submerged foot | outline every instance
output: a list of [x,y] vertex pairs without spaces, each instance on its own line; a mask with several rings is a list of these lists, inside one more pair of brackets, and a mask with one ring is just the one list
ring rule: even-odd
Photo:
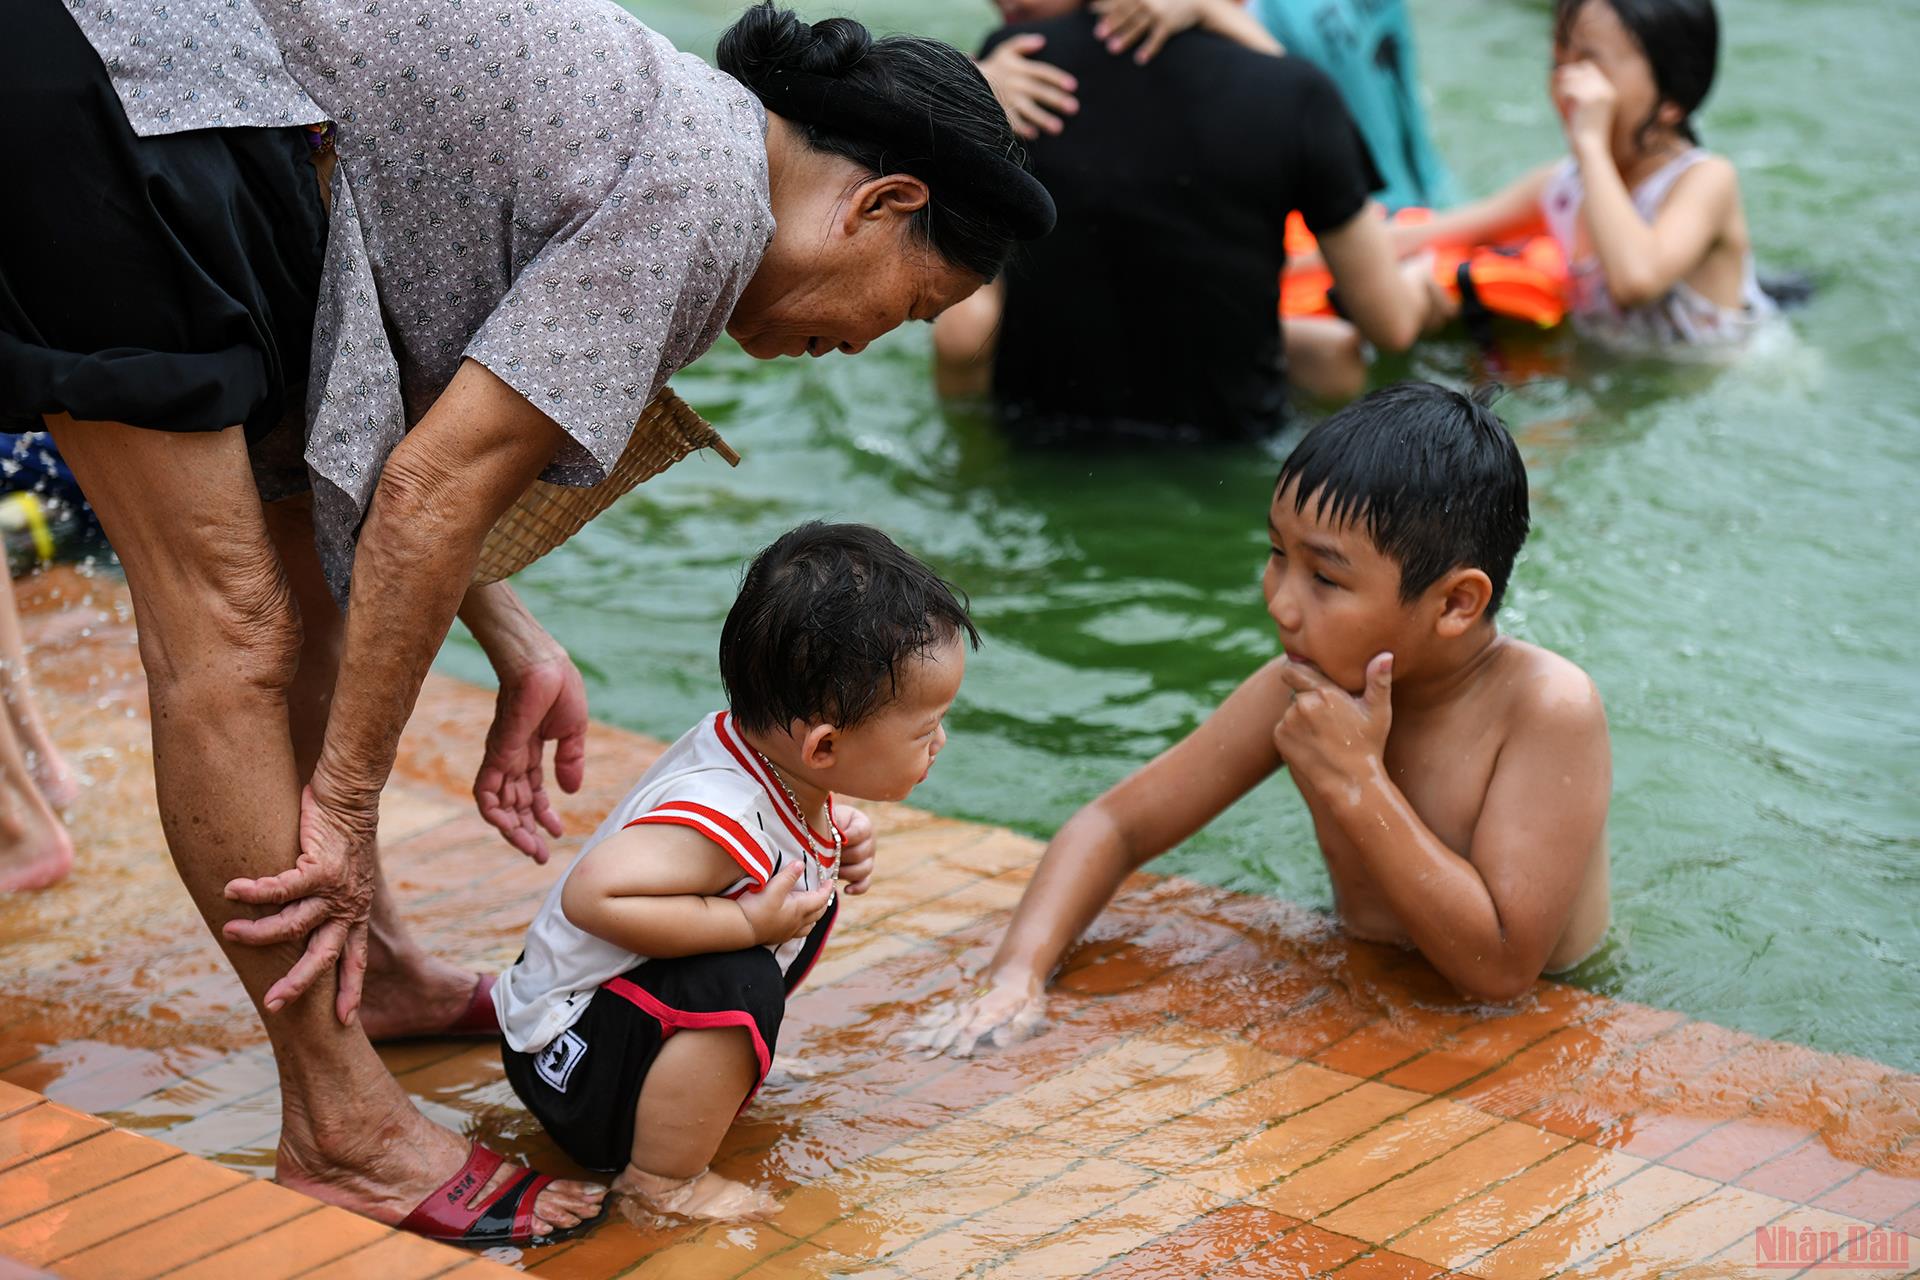
[[460,1033],[456,1026],[470,1006],[480,975],[420,951],[405,957],[371,955],[359,1019],[369,1039],[375,1041]]
[[678,1179],[644,1172],[630,1164],[614,1182],[613,1191],[630,1197],[648,1212],[699,1221],[763,1221],[775,1215],[779,1205],[766,1189],[731,1180],[706,1170],[690,1178]]
[[0,892],[46,888],[65,878],[73,868],[74,854],[71,838],[56,816],[36,795],[30,802],[19,804],[17,813],[0,819]]
[[[469,1158],[470,1142],[429,1121],[409,1103],[403,1102],[381,1118],[338,1116],[333,1127],[342,1136],[326,1142],[313,1135],[289,1107],[277,1156],[276,1179],[281,1185],[389,1225],[397,1225],[459,1172]],[[596,1216],[607,1190],[603,1187],[578,1181],[556,1181],[543,1188],[533,1206],[533,1234],[539,1237],[572,1227]],[[507,1162],[482,1184],[475,1187],[457,1203],[478,1208],[521,1173]]]

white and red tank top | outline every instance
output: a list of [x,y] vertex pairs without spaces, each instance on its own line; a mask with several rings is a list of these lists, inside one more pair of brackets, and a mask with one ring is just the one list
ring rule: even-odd
[[[794,859],[801,862],[800,888],[810,890],[832,883],[834,837],[804,828],[779,780],[741,735],[726,711],[704,718],[666,750],[584,844],[581,856],[614,834],[632,825],[663,824],[687,827],[713,840],[737,862],[741,875],[722,892],[730,898],[757,889]],[[601,984],[645,962],[647,958],[581,930],[566,918],[561,903],[565,882],[579,864],[579,858],[554,885],[528,930],[523,956],[503,973],[492,994],[506,1041],[516,1050],[528,1054],[544,1048],[579,1018]],[[794,972],[809,943],[805,936],[770,948],[787,976],[789,991],[804,974]]]

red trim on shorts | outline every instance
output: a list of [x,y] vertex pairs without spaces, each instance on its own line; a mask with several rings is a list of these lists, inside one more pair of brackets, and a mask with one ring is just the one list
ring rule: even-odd
[[832,915],[827,924],[827,928],[806,967],[797,978],[789,985],[787,993],[790,998],[797,991],[818,964],[825,951],[837,921],[840,902],[837,888],[832,903]]
[[616,977],[603,984],[604,989],[630,1002],[661,1024],[663,1041],[682,1029],[698,1030],[743,1027],[749,1032],[759,1065],[759,1073],[755,1085],[741,1105],[742,1112],[751,1102],[770,1070],[771,1056],[756,1021],[745,1010],[729,1010],[714,1012],[699,1012],[680,1010],[671,1007],[625,977]]

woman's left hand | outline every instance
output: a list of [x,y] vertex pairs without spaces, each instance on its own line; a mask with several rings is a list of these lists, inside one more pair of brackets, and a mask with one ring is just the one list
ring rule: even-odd
[[845,893],[857,896],[867,891],[875,868],[876,846],[876,833],[871,819],[863,810],[848,807],[838,813],[843,842],[838,878]]
[[473,790],[481,816],[518,849],[542,865],[550,856],[546,836],[560,837],[564,830],[545,789],[544,760],[546,742],[555,742],[553,769],[555,782],[567,793],[578,792],[584,777],[585,737],[589,719],[583,679],[569,656],[557,648],[549,655],[499,672],[500,685],[495,714]]

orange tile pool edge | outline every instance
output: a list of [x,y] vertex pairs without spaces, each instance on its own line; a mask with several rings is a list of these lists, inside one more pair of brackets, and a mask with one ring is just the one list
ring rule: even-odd
[[[1139,876],[1069,961],[1047,1035],[973,1061],[927,1060],[902,1048],[902,1037],[987,954],[1040,848],[1019,835],[886,806],[881,876],[872,895],[848,902],[839,936],[788,1014],[774,1076],[716,1163],[777,1190],[783,1209],[769,1224],[706,1227],[614,1220],[587,1239],[523,1253],[513,1264],[545,1276],[1172,1276],[1691,1275],[1794,1274],[1760,1267],[1762,1246],[1825,1249],[1822,1275],[1906,1275],[1920,1228],[1920,1079],[1878,1064],[1814,1052],[1547,982],[1510,1010],[1462,1005],[1416,957],[1343,939],[1319,916],[1287,903]],[[278,1121],[272,1064],[250,1009],[172,875],[153,814],[144,691],[123,587],[63,571],[22,583],[36,682],[90,787],[70,820],[81,854],[74,878],[50,893],[0,901],[0,940],[19,979],[0,991],[0,1219],[15,1223],[85,1201],[87,1230],[60,1259],[16,1252],[0,1222],[0,1255],[69,1275],[121,1274],[126,1257],[214,1274],[316,1239],[336,1249],[297,1268],[327,1275],[437,1275],[410,1241],[357,1219],[333,1233],[286,1212],[290,1195],[247,1176],[269,1174]],[[493,705],[486,691],[435,677],[415,713],[381,817],[386,867],[427,945],[476,967],[510,962],[527,920],[556,872],[512,855],[472,813],[466,787]],[[427,1041],[388,1049],[386,1059],[429,1115],[557,1173],[571,1168],[516,1104],[493,1046]],[[569,831],[589,831],[660,746],[595,724],[587,789],[562,803]],[[207,1205],[228,1233],[193,1256],[120,1244]],[[455,1252],[447,1275],[500,1269]]]

